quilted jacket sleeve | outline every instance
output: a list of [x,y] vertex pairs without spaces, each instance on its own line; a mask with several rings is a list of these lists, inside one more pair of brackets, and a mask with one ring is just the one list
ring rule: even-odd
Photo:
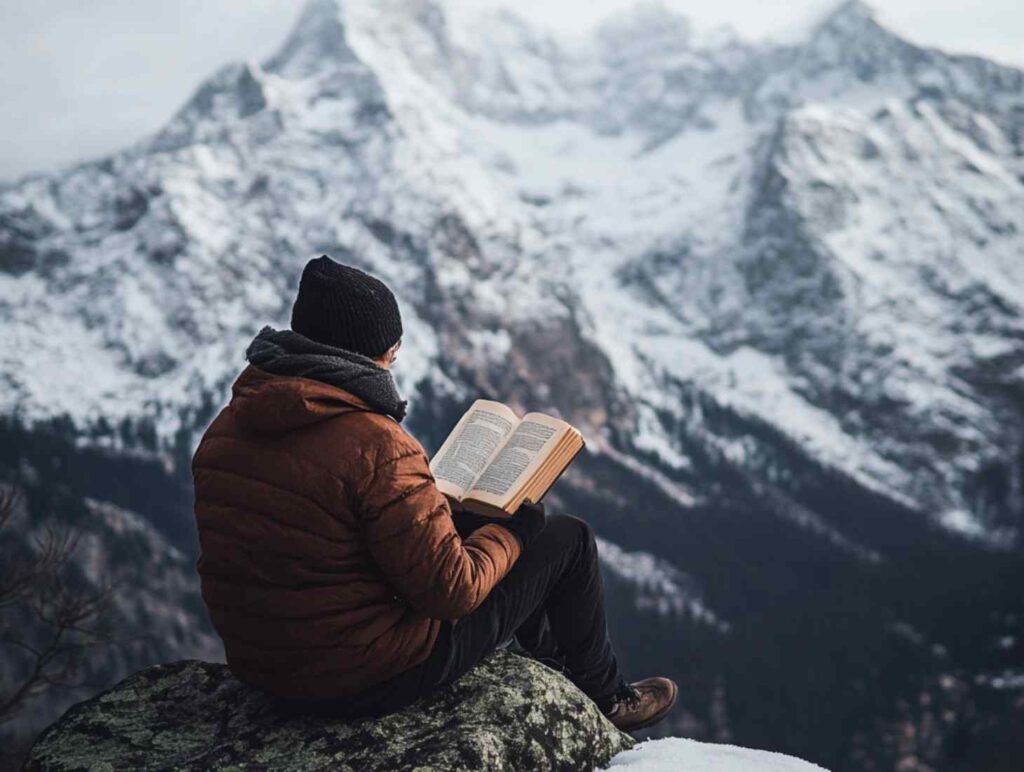
[[518,538],[500,525],[488,525],[476,530],[463,541],[454,527],[449,502],[437,488],[424,451],[410,437],[410,443],[397,454],[378,463],[361,491],[363,529],[370,552],[400,596],[427,617],[454,620],[473,611],[505,575],[519,556],[521,548]]

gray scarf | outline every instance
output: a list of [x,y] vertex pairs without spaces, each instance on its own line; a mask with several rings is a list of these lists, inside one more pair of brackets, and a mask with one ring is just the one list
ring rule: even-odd
[[375,409],[400,421],[405,417],[407,404],[399,395],[391,373],[361,354],[319,343],[291,330],[276,330],[265,326],[247,348],[246,357],[250,364],[266,372],[279,375],[304,377],[338,387],[362,399]]

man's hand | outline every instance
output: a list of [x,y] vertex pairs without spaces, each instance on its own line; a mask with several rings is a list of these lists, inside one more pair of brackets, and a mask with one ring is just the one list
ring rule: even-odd
[[450,506],[450,508],[453,513],[463,511],[464,507],[461,501],[445,493],[444,495]]
[[499,524],[511,531],[517,536],[524,550],[540,534],[546,523],[546,515],[543,503],[534,503],[528,499],[523,501],[519,508],[511,517],[497,519]]
[[523,549],[542,531],[547,520],[543,504],[525,500],[513,515],[494,517],[479,514],[463,507],[461,503],[448,498],[452,505],[452,520],[461,538],[465,538],[480,527],[491,524],[498,525],[513,533],[519,541]]

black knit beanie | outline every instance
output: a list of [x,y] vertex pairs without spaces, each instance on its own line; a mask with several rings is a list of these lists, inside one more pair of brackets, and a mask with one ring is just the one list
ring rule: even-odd
[[355,352],[374,359],[379,358],[401,338],[403,332],[401,318],[395,297],[385,284],[359,269],[338,263],[324,255],[308,262],[303,271],[292,313],[291,326],[294,331],[317,342]]

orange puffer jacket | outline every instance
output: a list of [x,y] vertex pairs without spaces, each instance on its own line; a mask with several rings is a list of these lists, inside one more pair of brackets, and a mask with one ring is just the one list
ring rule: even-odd
[[241,680],[283,696],[306,697],[344,696],[363,690],[425,660],[434,642],[442,619],[456,619],[474,610],[519,557],[521,544],[502,526],[487,524],[462,541],[454,528],[448,501],[437,489],[422,446],[393,420],[341,388],[301,377],[272,375],[249,366],[233,385],[233,398],[208,429],[194,457],[195,509],[201,552],[198,566],[204,599],[215,628],[224,641],[228,665]]

